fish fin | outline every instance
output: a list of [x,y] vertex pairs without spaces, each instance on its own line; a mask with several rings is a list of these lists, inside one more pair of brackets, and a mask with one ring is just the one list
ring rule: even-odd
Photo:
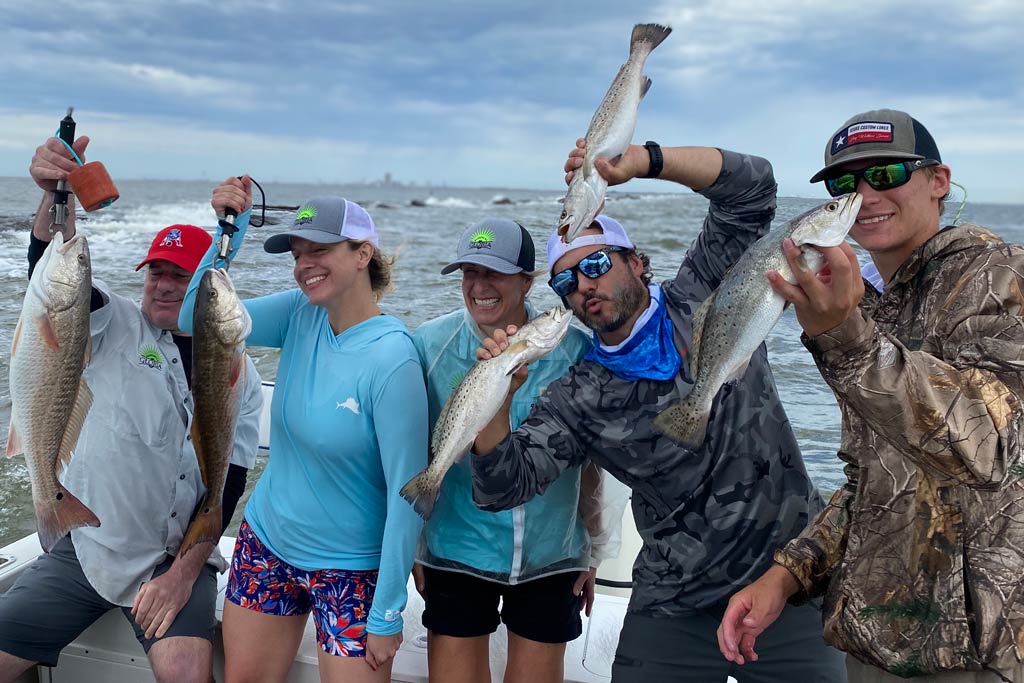
[[35,507],[39,539],[43,550],[48,553],[65,536],[73,529],[85,526],[94,527],[100,527],[100,522],[94,513],[64,487],[58,484],[57,488],[56,499],[42,504],[37,503]]
[[191,548],[199,544],[207,542],[218,543],[223,530],[223,512],[221,503],[207,507],[210,497],[208,492],[204,497],[200,507],[200,511],[190,525],[179,549],[178,558],[184,557]]
[[87,366],[91,363],[92,355],[92,339],[91,335],[87,336],[85,346],[83,357],[83,368]]
[[47,346],[56,351],[60,350],[61,346],[51,318],[48,313],[43,313],[35,317],[34,321],[38,332],[42,340]]
[[688,352],[691,378],[695,380],[699,366],[699,357],[701,341],[704,327],[708,313],[713,307],[717,292],[717,290],[710,294],[700,305],[695,312],[692,318],[692,329],[691,340]]
[[73,451],[77,444],[80,433],[93,400],[93,394],[84,379],[80,379],[75,402],[66,424],[55,464],[55,470],[57,474],[61,473],[71,459]]
[[14,334],[11,347],[10,358],[13,359],[16,354],[20,339],[22,327],[22,321],[20,317],[19,317]]
[[671,33],[672,29],[661,24],[639,24],[635,25],[631,33],[630,50],[632,52],[642,46],[646,48],[648,52],[654,50]]
[[439,485],[433,484],[428,470],[425,470],[405,484],[400,491],[400,495],[411,504],[417,513],[425,520],[430,520],[439,491]]
[[643,83],[641,87],[640,97],[642,100],[649,90],[652,84],[652,80],[648,77],[645,77]]
[[656,417],[653,422],[654,428],[677,443],[690,450],[697,450],[704,442],[710,412],[701,411],[695,401],[683,400],[670,406]]
[[246,371],[246,365],[244,362],[244,353],[236,353],[232,355],[231,361],[232,365],[230,370],[229,381],[229,386],[234,387],[238,382],[240,378],[243,378]]
[[13,420],[9,424],[9,429],[6,454],[7,458],[15,457],[23,454],[24,450],[20,437],[16,429]]

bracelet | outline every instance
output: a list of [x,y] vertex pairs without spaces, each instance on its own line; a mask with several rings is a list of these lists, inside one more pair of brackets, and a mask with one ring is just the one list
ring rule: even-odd
[[664,160],[662,151],[660,145],[653,141],[648,140],[644,145],[648,152],[650,157],[649,172],[643,177],[648,178],[658,178],[663,170]]

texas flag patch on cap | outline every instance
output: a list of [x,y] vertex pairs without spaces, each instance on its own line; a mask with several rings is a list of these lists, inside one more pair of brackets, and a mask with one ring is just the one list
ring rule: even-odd
[[835,135],[831,152],[833,154],[851,145],[872,142],[893,142],[893,127],[891,123],[883,122],[861,122],[849,126]]

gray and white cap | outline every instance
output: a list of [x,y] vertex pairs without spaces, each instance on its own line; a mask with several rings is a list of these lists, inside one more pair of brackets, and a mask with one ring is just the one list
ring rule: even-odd
[[488,217],[464,231],[459,240],[457,258],[442,269],[441,274],[448,274],[458,269],[462,264],[476,264],[503,274],[514,274],[535,269],[535,248],[531,235],[519,224],[511,219]]
[[324,244],[336,243],[347,240],[371,242],[375,247],[379,246],[378,235],[373,221],[367,212],[358,204],[338,196],[320,196],[311,199],[298,209],[293,220],[292,226],[288,231],[271,236],[264,242],[264,250],[269,253],[283,253],[291,250],[291,238],[296,237]]

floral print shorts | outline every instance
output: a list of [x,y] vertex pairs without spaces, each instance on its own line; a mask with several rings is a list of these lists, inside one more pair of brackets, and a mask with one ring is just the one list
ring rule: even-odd
[[327,655],[365,657],[367,619],[377,580],[378,570],[357,570],[327,569],[308,571],[293,566],[277,557],[255,534],[244,518],[239,529],[231,563],[226,599],[239,606],[266,614],[282,616],[304,615],[313,612],[318,643]]

